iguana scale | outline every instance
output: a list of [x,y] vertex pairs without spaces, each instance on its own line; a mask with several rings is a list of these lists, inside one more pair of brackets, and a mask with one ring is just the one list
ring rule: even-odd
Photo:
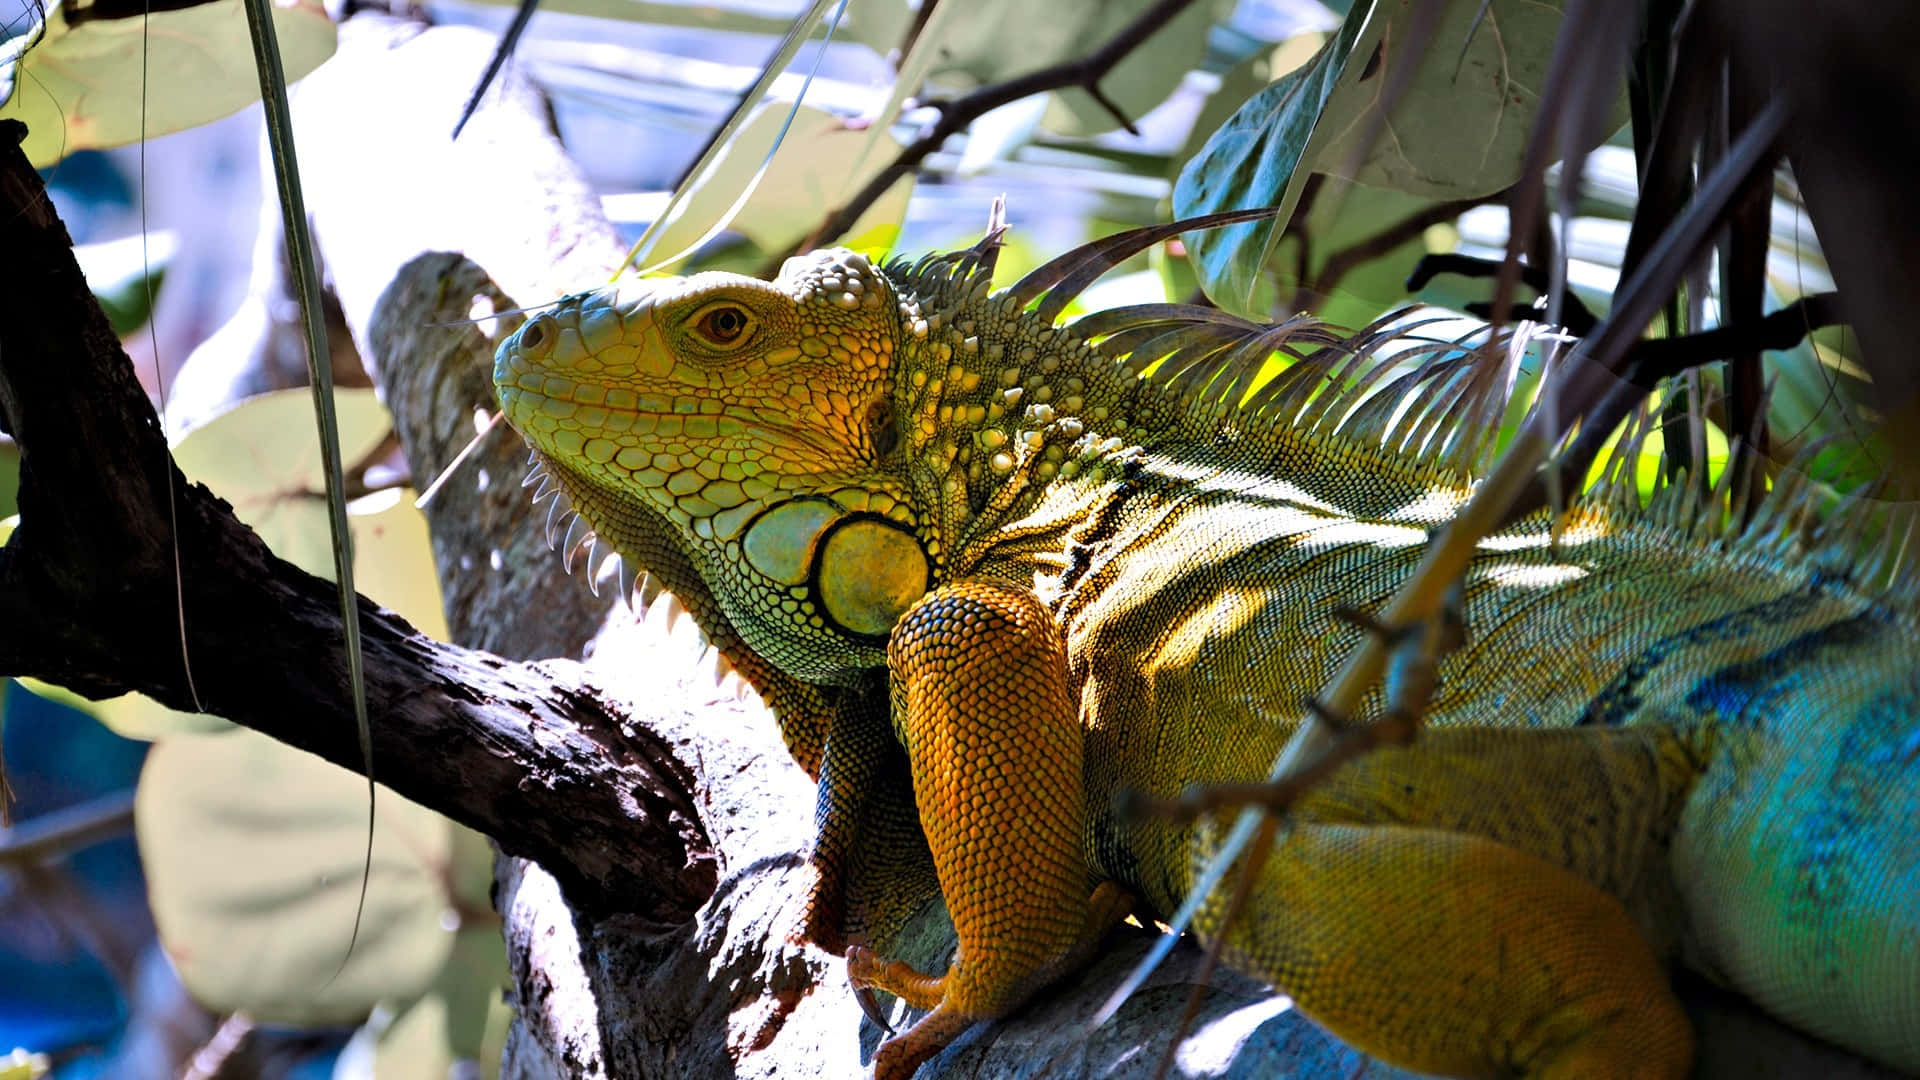
[[[676,594],[712,642],[773,709],[794,758],[820,783],[816,881],[804,934],[848,960],[856,981],[933,1011],[877,1053],[876,1074],[902,1077],[975,1021],[998,1016],[1083,960],[1119,916],[1171,912],[1215,843],[1214,827],[1116,812],[1114,794],[1262,778],[1314,693],[1362,632],[1335,612],[1377,609],[1404,580],[1432,530],[1463,505],[1506,392],[1462,348],[1439,342],[1411,375],[1378,359],[1405,329],[1340,336],[1306,319],[1268,327],[1202,307],[1144,304],[1057,324],[1064,306],[1115,259],[1180,231],[1170,225],[1096,243],[991,293],[992,236],[968,251],[881,266],[842,249],[791,260],[773,283],[717,273],[610,286],[537,313],[498,350],[494,379],[506,415],[597,535]],[[1197,929],[1352,1045],[1415,1070],[1461,1076],[1682,1076],[1692,1036],[1664,972],[1678,961],[1738,990],[1786,1021],[1901,1069],[1920,1070],[1920,675],[1920,602],[1897,527],[1862,556],[1862,512],[1828,510],[1789,472],[1751,508],[1678,482],[1642,506],[1626,464],[1553,521],[1542,512],[1482,541],[1461,593],[1466,643],[1443,660],[1420,738],[1349,763],[1295,807],[1240,916],[1223,929],[1216,896]],[[920,973],[886,955],[903,922],[937,889],[953,920],[959,949],[946,973]],[[1264,385],[1256,376],[1276,351],[1296,361]]]

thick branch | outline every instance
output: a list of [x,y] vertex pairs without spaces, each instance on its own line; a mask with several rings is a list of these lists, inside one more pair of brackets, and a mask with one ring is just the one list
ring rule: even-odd
[[[38,177],[18,149],[22,125],[0,121],[0,297],[0,420],[22,448],[21,525],[0,555],[0,671],[40,677],[96,697],[138,690],[176,708],[203,707],[354,770],[361,760],[347,702],[335,587],[280,560],[211,493],[186,481],[173,466],[153,410],[90,293]],[[669,925],[686,920],[713,887],[716,870],[685,773],[664,741],[642,732],[627,735],[595,686],[570,664],[524,665],[436,642],[363,598],[361,606],[377,768],[387,785],[555,869],[580,902],[617,907]]]

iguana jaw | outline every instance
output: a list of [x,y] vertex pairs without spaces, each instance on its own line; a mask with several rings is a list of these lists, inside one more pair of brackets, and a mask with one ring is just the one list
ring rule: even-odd
[[893,344],[881,313],[884,282],[860,283],[864,259],[828,252],[774,284],[719,274],[638,283],[571,297],[535,317],[499,347],[494,378],[506,417],[549,462],[576,509],[632,563],[649,570],[650,531],[668,530],[750,646],[795,676],[821,678],[879,663],[891,623],[929,584],[933,571],[903,486],[883,468],[893,442],[885,379]]

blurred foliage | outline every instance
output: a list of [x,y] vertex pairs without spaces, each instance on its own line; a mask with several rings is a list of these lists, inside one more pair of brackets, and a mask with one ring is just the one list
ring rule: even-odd
[[[482,996],[505,985],[504,957],[488,899],[491,858],[483,839],[454,843],[461,827],[384,789],[380,792],[367,901],[357,941],[348,955],[367,836],[363,780],[355,774],[247,730],[211,735],[176,735],[156,742],[141,776],[137,807],[138,837],[160,939],[189,989],[207,1006],[273,1023],[324,1025],[360,1021],[379,1003],[409,1003],[467,985]],[[481,963],[457,942],[475,932],[491,943],[493,963]]]
[[31,1053],[22,1048],[16,1048],[0,1059],[0,1080],[37,1080],[47,1074],[51,1067],[50,1059],[44,1054]]
[[[55,5],[45,19],[41,34],[29,32],[0,43],[0,118],[22,119],[31,129],[24,148],[34,165],[47,165],[77,150],[126,145],[212,121],[259,100],[259,82],[241,0],[211,0],[188,7],[154,12],[149,18],[91,18],[74,26]],[[274,20],[289,80],[303,76],[334,52],[334,27],[318,0],[293,0],[274,5]]]
[[[986,0],[961,7],[965,15],[953,19],[947,33],[924,35],[923,44],[938,51],[932,74],[961,76],[960,85],[990,84],[1019,76],[1036,69],[1075,60],[1133,23],[1155,0],[1080,1],[1049,4],[1041,17],[1029,0]],[[1221,0],[1198,0],[1168,22],[1153,38],[1151,46],[1135,50],[1101,80],[1102,90],[1124,115],[1135,118],[1162,103],[1186,75],[1205,59],[1209,32],[1214,23],[1230,14],[1232,5]],[[1118,117],[1077,87],[1054,95],[1055,108],[1048,112],[1048,129],[1063,135],[1090,135],[1120,128]]]
[[[9,438],[0,437],[0,523],[18,513],[17,500],[19,482],[20,454],[18,445]],[[8,530],[4,525],[0,527],[0,543],[4,543]]]
[[165,279],[166,272],[175,255],[177,244],[173,232],[164,232],[150,236],[135,235],[116,240],[89,244],[76,244],[74,252],[88,283],[115,333],[124,339],[146,325]]
[[[176,461],[188,480],[202,483],[231,503],[237,516],[256,531],[279,556],[313,574],[331,578],[332,560],[319,446],[313,429],[310,394],[302,388],[260,395],[244,401],[191,432],[173,448]],[[404,615],[424,632],[444,640],[448,636],[423,515],[413,507],[410,490],[395,488],[369,494],[349,506],[359,591]],[[88,706],[105,723],[127,737],[153,739],[169,735],[227,730],[232,726],[215,716],[171,710],[137,694]],[[392,422],[371,389],[336,390],[335,402],[341,430],[343,459],[349,466],[366,460],[389,442]]]
[[[870,132],[847,127],[841,117],[801,104],[776,153],[775,142],[790,110],[784,104],[763,103],[713,162],[708,183],[691,191],[678,217],[661,230],[655,251],[663,254],[693,248],[715,220],[719,219],[773,151],[767,182],[760,183],[733,219],[733,229],[765,252],[783,251],[800,242],[815,225],[819,207],[838,204],[875,175],[900,147],[883,128],[879,132],[882,142],[878,151],[866,153]],[[906,211],[912,181],[904,179],[862,215],[845,242],[854,248],[890,248]]]
[[[137,852],[131,836],[122,834],[65,854],[46,868],[66,885],[48,894],[46,873],[29,878],[0,861],[0,1047],[41,1053],[61,1062],[64,1076],[76,1048],[104,1046],[126,1020],[131,989],[120,981],[117,963],[152,935]],[[60,702],[47,700],[10,680],[0,680],[0,757],[5,760],[15,823],[125,794],[136,782],[148,746],[120,737]]]
[[[348,956],[367,838],[364,781],[355,774],[210,715],[178,712],[136,694],[97,703],[24,679],[45,694],[88,712],[122,735],[155,741],[137,787],[140,854],[162,943],[194,996],[213,1009],[243,1011],[263,1022],[305,1025],[357,1022],[379,1007],[407,1022],[378,1040],[387,1075],[433,1075],[431,1061],[497,1060],[478,1056],[506,983],[505,956],[488,898],[493,857],[485,839],[383,789],[378,802],[371,880],[357,943]],[[187,479],[207,484],[282,557],[317,575],[330,574],[331,558],[319,455],[308,392],[298,389],[250,397],[187,435],[173,450]],[[394,487],[369,492],[349,507],[361,591],[439,638],[448,636],[424,519],[407,489]],[[391,446],[391,422],[371,390],[336,391],[347,466],[377,461]]]

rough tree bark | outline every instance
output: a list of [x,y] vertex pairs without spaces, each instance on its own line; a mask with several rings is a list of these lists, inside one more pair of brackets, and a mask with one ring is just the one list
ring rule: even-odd
[[[393,789],[494,837],[503,852],[496,879],[519,1007],[502,1075],[516,1077],[855,1075],[879,1036],[854,1005],[838,961],[785,941],[799,909],[798,874],[811,831],[812,794],[760,709],[719,693],[661,629],[564,575],[523,490],[519,440],[500,428],[456,474],[428,510],[455,647],[430,640],[363,600],[376,770]],[[0,556],[0,673],[33,674],[97,696],[138,689],[179,708],[203,707],[357,770],[334,588],[278,560],[215,499],[174,472],[152,411],[66,252],[66,238],[8,128],[0,127],[0,422],[23,446],[22,525]],[[525,83],[508,77],[455,145],[444,137],[492,39],[358,15],[343,27],[340,55],[301,86],[295,116],[311,209],[342,311],[375,373],[419,483],[438,472],[472,433],[471,414],[492,404],[487,374],[493,342],[478,325],[447,325],[604,279],[622,254],[591,193],[547,130],[544,106]],[[1192,983],[1198,953],[1183,948],[1104,1030],[1088,1037],[1080,1027],[1150,939],[1120,933],[1097,965],[1005,1022],[976,1029],[922,1074],[944,1076],[1053,1075],[1146,1075],[1163,1054]],[[1175,1062],[1180,1076],[1402,1076],[1339,1045],[1252,981],[1218,972]],[[1720,1001],[1703,1012],[1712,1075],[1749,1075],[1805,1041],[1761,1021],[1715,1036],[1716,1016],[1741,1011]],[[192,689],[180,659],[183,600]]]

